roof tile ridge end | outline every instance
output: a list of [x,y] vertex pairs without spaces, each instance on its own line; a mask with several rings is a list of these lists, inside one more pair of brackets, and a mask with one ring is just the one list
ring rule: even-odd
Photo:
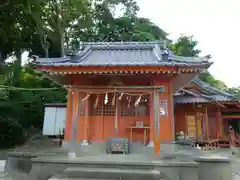
[[210,63],[209,58],[203,57],[192,57],[182,56],[176,55],[172,55],[168,57],[170,58],[170,59],[178,61],[185,61],[195,63],[203,62]]
[[92,47],[93,46],[88,45],[86,46],[85,47],[82,51],[78,52],[80,53],[77,53],[75,57],[79,57],[81,62],[83,60],[89,55],[90,51],[91,53]]
[[161,49],[158,44],[154,44],[154,48],[153,46],[152,50],[158,61],[163,61],[162,54],[163,56],[162,52],[163,53]]

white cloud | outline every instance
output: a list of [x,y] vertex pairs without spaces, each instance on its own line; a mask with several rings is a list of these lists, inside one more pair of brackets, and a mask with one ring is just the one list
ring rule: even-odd
[[240,85],[236,74],[240,66],[240,59],[237,59],[238,55],[238,42],[240,42],[240,25],[238,25],[238,17],[240,17],[240,0],[223,0],[219,1],[215,0],[146,0],[137,0],[140,7],[139,16],[146,17],[150,19],[171,35],[171,37],[176,38],[180,36],[180,34],[194,35],[199,42],[199,47],[203,52],[203,54],[212,54],[213,58],[214,64],[210,69],[210,71],[216,78],[225,82],[228,86]]

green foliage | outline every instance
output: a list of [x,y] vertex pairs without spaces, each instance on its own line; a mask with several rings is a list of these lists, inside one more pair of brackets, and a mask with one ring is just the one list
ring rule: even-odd
[[201,73],[199,77],[199,78],[205,82],[206,82],[211,85],[215,87],[223,90],[227,88],[226,84],[223,82],[214,78],[208,71]]
[[[34,72],[33,68],[29,65],[21,66],[21,53],[26,50],[30,52],[30,55],[37,55],[41,57],[58,57],[78,49],[81,41],[151,41],[166,40],[172,42],[167,37],[167,33],[147,18],[141,18],[136,16],[137,12],[139,8],[135,0],[41,0],[27,0],[11,1],[6,0],[7,3],[0,3],[0,124],[0,133],[6,139],[2,141],[1,145],[5,147],[14,145],[21,142],[25,138],[24,134],[31,126],[41,130],[43,122],[44,108],[44,103],[61,103],[66,101],[66,93],[65,89],[34,91],[28,89],[35,88],[61,88],[41,75]],[[197,41],[191,36],[182,36],[176,42],[169,45],[170,48],[175,54],[183,56],[198,56],[200,51],[197,47]],[[218,88],[226,88],[225,84],[211,76],[209,72],[205,72],[200,75],[201,79]],[[10,64],[5,63],[5,58],[15,55],[15,61]],[[122,8],[122,15],[118,16],[115,13],[118,8]],[[238,89],[229,89],[229,91],[236,91],[239,95]],[[12,87],[24,88],[21,90]]]
[[22,144],[23,143],[25,139],[25,135],[24,130],[21,125],[17,120],[9,118],[6,118],[0,117],[0,138],[1,142],[0,144],[0,148],[7,148],[12,147],[16,145]]
[[[15,145],[24,141],[26,137],[22,135],[26,133],[30,127],[34,127],[40,131],[42,129],[44,114],[44,104],[51,102],[61,103],[66,102],[66,90],[54,84],[49,80],[34,72],[30,65],[25,65],[21,70],[18,84],[18,88],[24,88],[22,89],[13,88],[13,76],[9,76],[5,81],[0,88],[0,117],[1,121],[0,130],[1,135],[3,134],[4,139],[1,144],[2,146],[7,147]],[[47,88],[61,88],[55,90],[49,90],[31,91],[32,88],[38,89]],[[14,133],[9,133],[10,129]],[[7,128],[9,131],[6,131]]]
[[[177,55],[189,57],[194,57],[198,56],[201,51],[197,48],[198,42],[192,37],[194,36],[181,36],[176,42],[169,45],[169,48]],[[223,82],[214,78],[208,71],[205,71],[200,74],[199,78],[205,82],[217,88],[222,89],[226,89],[227,85]]]
[[234,98],[238,100],[240,100],[240,87],[233,87],[231,88],[226,88],[225,91],[233,95],[233,99]]
[[198,56],[201,51],[196,47],[198,43],[193,37],[194,36],[182,36],[174,43],[170,44],[170,46],[169,48],[177,55],[183,56],[190,57]]

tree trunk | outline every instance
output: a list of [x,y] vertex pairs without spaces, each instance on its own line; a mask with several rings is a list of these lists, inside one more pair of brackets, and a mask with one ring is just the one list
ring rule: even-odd
[[16,60],[14,64],[13,79],[13,84],[14,86],[18,86],[20,82],[21,66],[22,61],[21,56],[22,55],[21,50],[17,50],[15,53],[16,57]]
[[45,56],[45,58],[48,58],[49,56],[49,52],[48,48],[44,48]]
[[61,45],[61,51],[60,54],[61,52],[61,56],[62,58],[65,54],[64,50],[65,52],[64,47],[64,32],[60,29],[59,28],[60,32],[60,36],[61,40],[60,39],[61,43],[60,41]]

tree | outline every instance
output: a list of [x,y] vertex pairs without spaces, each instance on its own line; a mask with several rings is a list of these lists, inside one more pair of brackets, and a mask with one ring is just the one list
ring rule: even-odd
[[178,40],[174,43],[170,44],[170,48],[175,54],[183,56],[190,57],[198,56],[201,51],[195,47],[199,44],[198,43],[193,37],[194,36],[182,36],[178,38]]
[[225,91],[233,95],[233,99],[234,98],[238,100],[240,100],[240,87],[233,87],[231,88],[226,88]]
[[[27,0],[11,1],[10,3],[0,7],[0,65],[0,76],[2,77],[0,83],[0,121],[4,122],[0,125],[0,132],[6,129],[17,128],[18,135],[8,138],[8,141],[13,141],[13,139],[19,135],[19,137],[32,126],[39,129],[42,128],[44,109],[44,103],[61,103],[66,101],[66,90],[53,83],[42,75],[35,72],[33,67],[29,64],[21,66],[20,53],[25,50],[29,51],[30,55],[37,55],[41,57],[58,57],[78,49],[81,41],[151,41],[166,40],[170,41],[167,37],[167,33],[147,18],[141,18],[136,15],[139,8],[134,0],[47,0]],[[170,43],[170,47],[175,54],[185,56],[198,56],[200,50],[196,48],[197,44],[193,37],[183,36],[174,43]],[[209,82],[215,86],[224,86],[221,82],[216,80],[206,71],[200,76],[204,81]],[[5,59],[13,54],[17,56],[15,63],[6,64]],[[38,91],[30,90],[34,88],[40,89],[45,88],[60,88],[58,89],[45,91],[45,90]],[[114,13],[118,7],[122,7],[122,14],[118,15]],[[14,142],[7,142],[12,146]],[[9,132],[6,132],[10,137]]]
[[70,33],[71,29],[75,22],[80,19],[84,19],[88,14],[88,10],[90,7],[90,1],[86,0],[51,0],[47,1],[43,0],[39,0],[35,1],[27,1],[26,6],[27,6],[26,11],[35,23],[35,30],[39,38],[41,46],[45,53],[44,56],[47,57],[49,56],[49,50],[51,46],[58,47],[58,56],[64,56],[66,47],[68,43],[69,38],[67,37],[67,33]]
[[[201,51],[197,48],[198,42],[192,37],[194,36],[181,36],[175,43],[171,43],[169,46],[170,49],[177,55],[189,57],[197,57]],[[220,89],[224,89],[227,87],[225,83],[221,81],[216,79],[207,71],[203,72],[199,75],[199,77],[200,79],[209,84],[215,87]]]

